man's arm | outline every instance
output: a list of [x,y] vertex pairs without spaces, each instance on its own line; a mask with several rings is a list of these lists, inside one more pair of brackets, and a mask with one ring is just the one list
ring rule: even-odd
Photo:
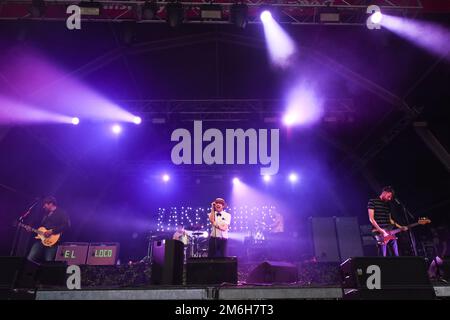
[[374,209],[370,209],[369,207],[368,212],[369,216],[369,220],[374,228],[380,233],[386,236],[387,234],[387,232],[379,226],[375,219],[374,218]]
[[408,228],[399,224],[390,217],[390,220],[391,224],[395,225],[398,228],[404,230],[402,231],[407,231],[408,229]]
[[215,204],[213,201],[211,204],[211,210],[209,214],[209,219],[211,223],[215,226]]
[[62,213],[61,216],[61,223],[57,226],[53,228],[52,229],[52,234],[59,234],[66,230],[69,226],[70,228],[70,221],[68,217],[65,213]]

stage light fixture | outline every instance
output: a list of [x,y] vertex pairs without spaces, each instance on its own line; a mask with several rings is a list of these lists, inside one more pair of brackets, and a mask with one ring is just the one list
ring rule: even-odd
[[179,2],[171,2],[166,5],[166,20],[170,27],[175,28],[177,27],[183,22],[184,18],[184,10],[182,4]]
[[265,175],[264,174],[263,179],[266,183],[271,181],[271,176],[269,175]]
[[117,135],[121,133],[122,131],[122,127],[120,125],[116,124],[114,124],[111,128],[112,132]]
[[328,6],[320,10],[320,21],[322,22],[335,23],[340,22],[340,14],[338,9],[334,7]]
[[246,4],[242,3],[234,3],[230,8],[230,22],[240,29],[244,29],[247,26],[248,22],[248,7]]
[[205,20],[218,20],[222,19],[222,10],[220,5],[212,4],[205,4],[207,5],[203,5],[200,7],[201,13],[201,18]]
[[168,182],[170,180],[170,176],[168,174],[164,174],[162,177],[162,179],[164,182]]
[[77,117],[73,117],[71,121],[73,125],[78,125],[80,123],[80,119]]
[[133,119],[133,123],[137,125],[141,124],[142,122],[142,118],[138,116],[134,116]]
[[31,7],[30,5],[29,11],[31,15],[33,18],[37,18],[42,17],[45,13],[46,8],[45,3],[43,0],[32,0]]
[[289,126],[291,126],[297,122],[299,117],[297,113],[293,112],[288,112],[290,113],[285,114],[283,118],[283,121],[284,125]]
[[152,1],[148,1],[142,6],[142,10],[141,19],[146,20],[153,20],[155,17],[157,13],[158,9],[156,2]]
[[267,23],[268,22],[272,19],[272,15],[270,11],[266,9],[265,11],[264,9],[260,15],[260,18],[263,23]]
[[234,185],[236,185],[240,183],[240,182],[239,178],[235,177],[234,177],[232,181]]
[[294,183],[298,181],[298,177],[296,173],[291,173],[288,178],[290,179],[288,180],[292,183]]
[[382,13],[380,12],[374,12],[376,13],[372,14],[371,19],[373,23],[378,24],[380,23],[383,17]]
[[367,28],[371,30],[376,29],[381,29],[381,24],[380,24],[383,18],[382,12],[380,7],[376,5],[370,5],[367,9],[366,14],[371,14],[367,19],[366,24]]
[[96,2],[81,1],[78,5],[80,7],[81,11],[81,15],[88,16],[99,16],[102,5],[100,3]]

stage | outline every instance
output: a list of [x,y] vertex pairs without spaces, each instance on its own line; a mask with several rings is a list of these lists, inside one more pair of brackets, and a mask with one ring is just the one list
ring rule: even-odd
[[[343,299],[343,292],[341,287],[310,287],[288,286],[234,286],[222,287],[218,286],[208,287],[155,287],[143,288],[101,289],[73,290],[38,290],[35,295],[36,300],[267,300],[289,299],[302,300],[339,300]],[[450,286],[434,285],[434,290],[436,295],[436,299],[450,299]]]

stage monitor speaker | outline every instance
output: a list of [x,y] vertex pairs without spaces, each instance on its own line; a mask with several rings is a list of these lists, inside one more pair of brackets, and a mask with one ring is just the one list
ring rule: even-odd
[[449,256],[445,256],[447,257],[444,257],[442,266],[440,266],[440,271],[441,277],[447,281],[450,281],[450,258]]
[[237,257],[226,257],[222,258],[191,258],[187,260],[186,273],[187,278],[186,283],[189,285],[215,285],[224,283],[237,284],[238,279],[237,272]]
[[344,291],[344,299],[358,299],[391,300],[416,299],[423,300],[435,298],[435,293],[427,274],[427,264],[424,258],[420,257],[354,257],[347,260],[341,264],[342,287]]
[[4,290],[19,289],[34,289],[36,286],[36,277],[39,265],[33,262],[28,260],[24,257],[0,257],[0,289]]
[[66,288],[67,271],[67,267],[68,263],[65,261],[55,261],[49,262],[42,263],[39,267],[37,275],[37,286],[41,288],[45,288],[62,287]]
[[249,284],[252,283],[293,283],[298,282],[298,270],[297,266],[291,263],[283,262],[275,261],[277,262],[265,261],[252,270],[249,275],[246,282]]
[[183,285],[183,273],[184,251],[184,245],[181,241],[168,239],[169,240],[156,241],[153,243],[152,252],[151,283],[157,285]]

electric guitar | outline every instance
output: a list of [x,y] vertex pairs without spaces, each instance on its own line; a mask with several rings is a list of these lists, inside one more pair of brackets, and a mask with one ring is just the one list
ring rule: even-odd
[[[386,245],[389,241],[397,239],[396,234],[401,232],[404,230],[400,229],[396,229],[388,231],[387,230],[388,235],[384,236],[381,234],[375,229],[372,230],[373,234],[374,232],[374,237],[380,245]],[[407,228],[410,229],[415,227],[419,225],[423,225],[431,223],[431,220],[427,218],[419,218],[418,222],[408,225]]]
[[31,227],[31,226],[21,223],[19,223],[19,226],[24,228],[25,229],[30,232],[33,232],[37,234],[35,238],[40,239],[43,245],[49,247],[54,245],[59,241],[61,234],[53,234],[48,237],[45,237],[44,233],[47,231],[52,231],[44,227],[40,227],[36,229]]

